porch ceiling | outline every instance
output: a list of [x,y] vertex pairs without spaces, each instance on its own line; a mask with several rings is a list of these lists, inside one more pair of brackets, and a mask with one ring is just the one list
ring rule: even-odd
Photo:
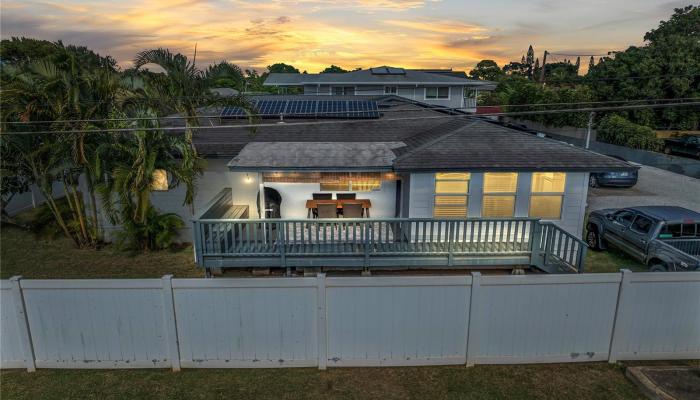
[[396,156],[392,149],[405,146],[405,142],[395,142],[250,142],[228,163],[228,167],[233,170],[265,171],[294,170],[350,170],[377,171],[390,170]]

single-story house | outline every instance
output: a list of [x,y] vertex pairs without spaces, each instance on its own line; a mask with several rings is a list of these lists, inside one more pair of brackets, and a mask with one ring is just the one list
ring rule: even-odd
[[208,160],[205,172],[198,180],[194,211],[183,205],[184,187],[167,188],[152,193],[153,204],[162,212],[177,212],[189,224],[183,235],[195,244],[196,261],[207,268],[270,266],[297,267],[325,266],[346,267],[425,267],[536,265],[552,272],[555,258],[569,269],[581,269],[585,244],[581,242],[589,172],[622,171],[635,168],[624,162],[557,141],[513,130],[471,114],[448,111],[395,95],[357,96],[269,95],[250,98],[262,118],[253,132],[242,110],[229,107],[206,112],[220,117],[203,119],[194,139],[198,152]]

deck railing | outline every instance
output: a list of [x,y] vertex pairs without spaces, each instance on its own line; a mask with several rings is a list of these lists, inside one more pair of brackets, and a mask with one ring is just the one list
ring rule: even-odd
[[389,267],[418,266],[448,267],[474,265],[533,265],[545,269],[582,271],[586,244],[553,224],[529,218],[487,219],[432,219],[395,218],[391,219],[312,219],[290,220],[280,219],[236,220],[204,219],[194,220],[195,246],[198,263],[206,267],[244,267],[269,265],[285,267],[294,266],[358,267],[385,266]]

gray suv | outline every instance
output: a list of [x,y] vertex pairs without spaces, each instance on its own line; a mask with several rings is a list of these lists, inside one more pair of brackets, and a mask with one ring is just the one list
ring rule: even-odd
[[649,267],[651,271],[686,271],[700,270],[700,213],[679,207],[667,206],[646,206],[620,209],[608,209],[595,211],[590,213],[587,227],[586,242],[591,249],[603,249],[608,245],[616,247]]

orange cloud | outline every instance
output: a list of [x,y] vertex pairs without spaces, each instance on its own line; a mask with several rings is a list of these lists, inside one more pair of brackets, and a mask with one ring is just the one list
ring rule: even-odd
[[474,34],[486,32],[487,29],[478,25],[465,23],[460,21],[438,20],[385,20],[384,23],[390,25],[415,30],[447,34]]

